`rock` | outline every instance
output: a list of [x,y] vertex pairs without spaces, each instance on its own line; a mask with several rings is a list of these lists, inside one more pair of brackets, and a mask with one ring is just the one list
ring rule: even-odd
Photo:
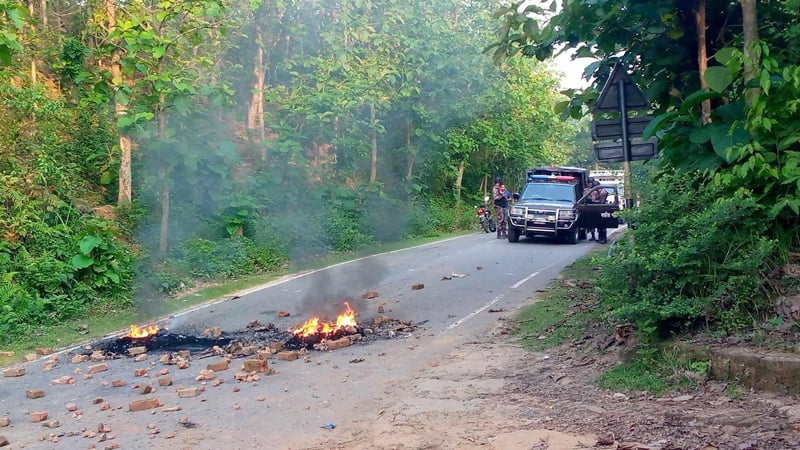
[[17,377],[24,376],[25,374],[25,368],[23,367],[13,367],[11,368],[5,369],[2,373],[4,377]]

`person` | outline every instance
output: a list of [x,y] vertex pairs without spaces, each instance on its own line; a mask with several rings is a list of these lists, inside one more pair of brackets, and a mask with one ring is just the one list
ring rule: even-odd
[[508,203],[508,202],[502,189],[502,179],[498,177],[495,181],[493,189],[493,196],[497,221],[497,239],[507,238],[505,209]]
[[[597,180],[592,180],[592,187],[593,189],[590,195],[590,202],[594,204],[605,204],[607,200],[608,195],[608,191],[602,188]],[[607,242],[607,228],[597,228],[597,242],[603,244]],[[594,239],[594,229],[593,231],[593,241]]]
[[504,210],[504,216],[506,217],[506,221],[508,221],[509,211],[512,196],[510,191],[507,190],[505,185],[501,183],[501,191],[506,199],[506,204]]
[[[592,194],[591,196],[592,189],[596,181],[593,177],[588,179],[587,187],[584,189],[583,194],[585,196],[589,195],[586,199],[586,203],[589,204],[595,203]],[[588,230],[587,229],[587,233],[591,233],[590,241],[596,241],[596,228],[592,228]]]

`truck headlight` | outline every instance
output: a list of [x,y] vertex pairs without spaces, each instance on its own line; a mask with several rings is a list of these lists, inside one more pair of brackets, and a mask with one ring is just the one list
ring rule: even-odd
[[526,209],[523,207],[512,207],[510,211],[510,214],[513,215],[525,215]]
[[562,220],[575,220],[577,216],[576,211],[574,210],[560,210],[559,213],[559,219]]

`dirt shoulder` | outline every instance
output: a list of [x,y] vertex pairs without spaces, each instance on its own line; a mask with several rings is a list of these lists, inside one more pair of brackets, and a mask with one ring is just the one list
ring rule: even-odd
[[467,448],[564,450],[586,448],[642,449],[783,449],[800,448],[800,401],[795,397],[744,392],[733,400],[724,383],[705,381],[693,390],[662,398],[643,393],[624,393],[601,390],[596,387],[595,379],[619,360],[619,350],[601,354],[595,340],[554,348],[546,353],[526,351],[510,339],[504,319],[485,340],[461,344],[442,361],[408,378],[391,381],[386,384],[376,410],[364,412],[362,422],[305,448],[378,449]]

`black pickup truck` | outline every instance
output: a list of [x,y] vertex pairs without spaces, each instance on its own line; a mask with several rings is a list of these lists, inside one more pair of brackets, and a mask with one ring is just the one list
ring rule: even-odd
[[[587,237],[587,230],[594,228],[618,228],[619,220],[614,213],[620,209],[618,192],[609,192],[608,198],[614,201],[610,203],[595,204],[589,201],[591,191],[585,191],[588,185],[588,178],[586,169],[571,167],[548,167],[528,170],[526,174],[526,184],[520,193],[516,193],[513,197],[515,201],[509,208],[508,226],[508,242],[517,242],[521,236],[532,238],[536,236],[544,236],[564,239],[572,245]],[[607,191],[609,186],[603,186]]]

